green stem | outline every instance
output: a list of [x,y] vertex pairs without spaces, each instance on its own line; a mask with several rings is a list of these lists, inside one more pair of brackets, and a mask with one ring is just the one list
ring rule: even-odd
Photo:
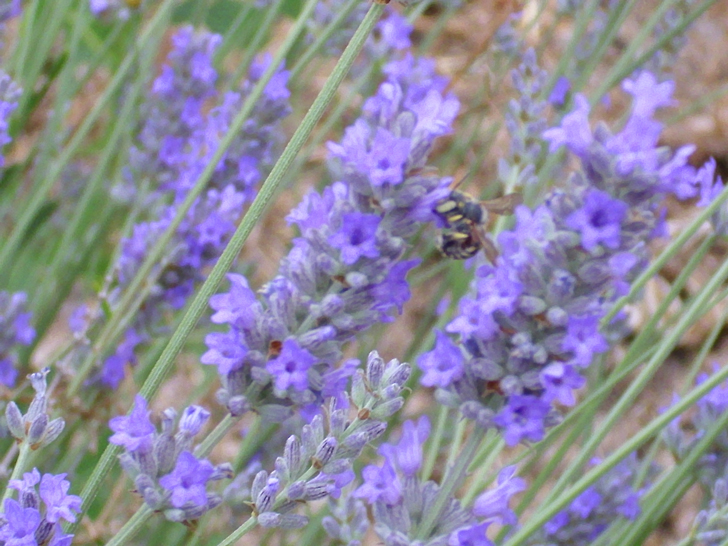
[[232,533],[221,542],[219,542],[217,546],[231,546],[236,543],[237,540],[242,537],[248,532],[254,528],[257,523],[257,518],[251,515],[251,516],[243,525],[239,527]]
[[427,519],[420,522],[419,526],[414,530],[413,537],[424,542],[437,524],[443,512],[457,489],[461,486],[467,471],[485,435],[485,430],[476,426],[472,431],[464,447],[452,466],[449,466],[440,484],[436,499],[429,510]]
[[[19,450],[19,454],[14,466],[13,471],[8,480],[8,484],[13,480],[18,480],[27,469],[31,454],[31,450],[27,441],[24,440]],[[13,489],[7,486],[3,495],[1,504],[4,506],[4,502],[11,496]]]
[[215,53],[215,59],[216,63],[223,60],[234,46],[233,40],[240,35],[241,28],[246,21],[253,8],[254,4],[253,2],[245,2],[239,10],[238,14],[231,24],[227,31],[226,31],[221,44]]
[[450,417],[451,410],[444,405],[440,405],[438,409],[438,415],[437,422],[434,433],[429,437],[426,456],[420,474],[422,481],[429,480],[440,452],[440,448],[442,444],[444,435],[445,427]]
[[314,42],[310,45],[304,53],[296,62],[291,69],[290,80],[296,82],[298,81],[303,71],[314,57],[321,51],[334,32],[338,30],[354,10],[361,5],[361,0],[348,0],[348,3],[338,9],[336,16],[316,38]]
[[[261,24],[257,26],[255,34],[246,47],[244,56],[231,79],[232,82],[239,82],[248,71],[252,63],[255,56],[260,50],[264,39],[268,34],[284,4],[284,0],[275,0],[267,9],[265,17]],[[277,60],[270,64],[278,68],[283,58]],[[294,34],[297,39],[299,33],[289,33],[289,38]],[[302,13],[309,11],[305,8]]]
[[106,544],[106,546],[120,546],[128,542],[138,534],[142,527],[153,514],[153,511],[144,503],[136,512]]
[[194,449],[194,455],[199,458],[206,458],[212,450],[232,428],[236,424],[240,421],[241,417],[234,417],[229,414],[227,414],[223,419],[207,437]]

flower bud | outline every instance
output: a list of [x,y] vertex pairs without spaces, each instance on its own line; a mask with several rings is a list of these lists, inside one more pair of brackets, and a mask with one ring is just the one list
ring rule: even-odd
[[23,417],[16,403],[12,401],[7,404],[5,412],[6,419],[8,428],[13,437],[19,440],[23,440],[25,437],[25,427],[23,421]]

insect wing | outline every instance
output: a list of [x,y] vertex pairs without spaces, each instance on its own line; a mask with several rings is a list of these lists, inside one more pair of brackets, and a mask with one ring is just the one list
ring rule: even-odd
[[482,206],[488,211],[496,214],[505,215],[512,214],[515,208],[523,202],[522,195],[518,193],[511,193],[495,199],[484,201],[482,202]]
[[482,226],[473,226],[472,233],[474,237],[482,248],[486,257],[491,264],[495,264],[499,253],[495,245],[482,228]]

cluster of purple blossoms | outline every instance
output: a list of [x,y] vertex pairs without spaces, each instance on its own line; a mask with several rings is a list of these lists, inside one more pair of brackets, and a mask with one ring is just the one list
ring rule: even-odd
[[17,16],[21,13],[22,9],[21,0],[3,0],[0,4],[0,24],[1,24],[8,20]]
[[[687,35],[689,27],[683,29],[666,42],[661,48],[656,51],[652,58],[645,63],[644,68],[658,75],[663,75],[672,73],[675,61],[687,42]],[[698,9],[699,2],[695,0],[678,0],[668,9],[653,31],[653,36],[656,41],[676,28],[682,25],[693,9]]]
[[70,546],[74,535],[63,534],[60,521],[75,522],[76,512],[80,512],[82,500],[79,496],[67,494],[71,483],[64,479],[66,474],[53,475],[44,473],[42,477],[35,467],[31,472],[25,473],[22,480],[10,480],[8,487],[18,491],[18,500],[7,498],[4,503],[4,511],[0,516],[0,541],[7,546]]
[[[112,304],[120,291],[132,278],[156,241],[172,222],[179,206],[216,152],[234,117],[270,63],[270,58],[264,57],[252,65],[249,76],[239,91],[219,96],[215,88],[217,74],[211,63],[214,51],[221,37],[208,33],[195,33],[191,27],[184,27],[175,35],[169,61],[153,84],[152,94],[145,108],[147,114],[130,158],[129,177],[135,180],[150,180],[159,184],[152,192],[147,204],[154,219],[136,224],[130,236],[121,242],[122,250],[117,267],[119,287],[110,297]],[[138,345],[149,340],[160,327],[165,312],[182,308],[196,287],[204,278],[205,269],[214,264],[234,232],[246,204],[254,199],[256,185],[275,158],[281,139],[279,121],[290,112],[286,70],[279,69],[267,85],[255,109],[217,165],[204,192],[196,201],[177,230],[168,252],[153,274],[156,281],[116,351],[104,361],[96,379],[104,386],[115,388],[123,378],[126,364],[135,362],[134,351]]]
[[[726,506],[728,506],[728,431],[723,428],[694,466],[694,474],[704,490],[707,507],[698,514],[695,522],[696,538],[707,546],[717,546],[724,543],[728,536],[728,519]],[[676,419],[664,430],[663,437],[665,443],[679,462],[687,457],[705,435],[714,428],[728,409],[728,382],[724,382],[714,388],[697,402],[695,412],[691,416],[688,423],[681,423],[681,419]],[[709,374],[699,374],[695,384],[700,385],[709,378]],[[718,364],[714,364],[714,373],[719,370]],[[678,395],[674,395],[674,402],[678,401]]]
[[152,510],[163,512],[166,518],[172,521],[182,522],[195,520],[222,502],[222,498],[218,495],[207,491],[209,482],[231,478],[232,470],[229,464],[214,465],[206,459],[198,459],[193,453],[192,441],[206,423],[210,415],[204,408],[195,405],[187,407],[179,418],[172,407],[163,412],[160,433],[151,422],[146,400],[137,394],[133,411],[129,415],[113,417],[108,424],[114,433],[109,439],[110,443],[123,446],[126,451],[120,457],[120,464],[134,482],[136,491]]
[[[15,293],[0,291],[0,383],[9,387],[14,386],[18,375],[17,349],[21,346],[27,346],[32,343],[36,335],[35,329],[30,325],[31,313],[26,311],[27,294],[21,292]],[[0,70],[0,149],[12,141],[9,132],[9,118],[18,105],[17,101],[22,91],[4,71]],[[0,22],[17,14],[20,9],[19,2],[14,2],[4,8],[8,14],[0,12]],[[0,167],[4,166],[4,157],[0,152]]]
[[611,17],[619,7],[619,0],[606,0],[597,4],[596,9],[580,0],[560,0],[557,4],[557,13],[562,16],[569,15],[577,19],[583,16],[585,10],[590,10],[589,23],[572,55],[568,66],[565,71],[567,76],[572,79],[580,76],[599,45],[604,36]]
[[[640,489],[635,489],[633,485],[639,473],[641,463],[635,453],[614,467],[572,501],[569,507],[557,514],[526,542],[529,546],[562,546],[591,544],[611,525],[621,518],[635,520],[640,513],[639,500],[656,473],[656,467],[651,467],[647,474],[647,480]],[[593,460],[592,464],[598,464],[600,460]]]
[[[9,75],[0,69],[0,149],[12,141],[9,132],[9,119],[11,115],[18,106],[18,99],[22,92],[21,88],[13,81]],[[4,156],[0,153],[0,168],[5,165]]]
[[[511,72],[512,83],[518,97],[509,101],[505,115],[505,124],[510,136],[510,148],[508,156],[498,159],[498,178],[505,183],[513,183],[518,187],[525,187],[536,182],[535,163],[541,152],[544,141],[542,134],[546,127],[544,112],[547,105],[541,98],[542,89],[547,76],[546,72],[538,66],[535,51],[531,48],[523,55],[523,61],[517,69]],[[517,175],[513,176],[514,169]]]
[[[412,27],[403,16],[390,8],[386,17],[380,20],[364,46],[365,65],[370,66],[373,62],[391,59],[393,51],[399,51],[411,47],[410,36]],[[329,55],[339,55],[347,44],[368,9],[367,3],[357,3],[341,25],[332,34],[324,46]],[[347,0],[321,0],[315,8],[313,17],[307,21],[308,32],[306,40],[310,43],[325,30],[341,12]],[[353,69],[355,73],[362,71],[360,66]]]
[[[510,498],[515,494],[525,489],[525,481],[515,476],[515,467],[507,467],[500,472],[497,486],[476,498],[471,507],[464,507],[456,498],[450,498],[441,513],[435,513],[440,487],[433,481],[424,482],[418,476],[423,460],[423,445],[429,436],[430,428],[429,420],[423,415],[416,424],[410,420],[404,423],[402,435],[398,444],[382,444],[378,451],[385,458],[382,467],[371,465],[364,468],[362,474],[364,483],[354,492],[354,496],[366,500],[372,507],[375,522],[374,529],[386,546],[402,546],[416,543],[437,546],[492,546],[485,533],[490,524],[514,525],[518,518],[508,505]],[[429,525],[430,532],[415,541],[417,530],[422,524]]]
[[51,419],[48,413],[48,402],[46,378],[50,370],[46,368],[40,372],[36,372],[28,375],[31,385],[36,392],[25,414],[23,414],[15,402],[11,401],[6,405],[5,414],[8,430],[18,443],[26,443],[33,450],[45,447],[59,437],[65,426],[64,418]]
[[[250,504],[260,526],[290,529],[305,526],[309,518],[291,512],[300,504],[330,497],[339,499],[342,489],[354,479],[353,462],[368,444],[382,435],[387,430],[387,420],[404,405],[401,394],[412,369],[408,364],[393,360],[385,363],[374,350],[369,354],[366,369],[354,375],[349,397],[357,412],[353,420],[349,420],[349,405],[346,398],[339,400],[332,398],[327,411],[315,415],[309,424],[303,426],[300,435],[292,435],[286,441],[282,456],[276,459],[274,472],[260,470],[253,479],[250,488]],[[322,413],[328,415],[326,427]]]
[[[700,198],[696,205],[701,206],[708,206],[724,189],[724,184],[721,177],[715,175],[716,167],[716,162],[714,158],[710,158],[699,171],[698,176],[698,182],[700,189]],[[723,236],[728,235],[728,208],[724,205],[716,210],[711,216],[710,221],[711,226],[716,234]]]
[[352,361],[335,368],[342,355],[343,344],[378,322],[388,322],[410,296],[405,276],[418,260],[402,260],[408,241],[423,223],[434,220],[433,205],[447,195],[449,179],[437,177],[425,166],[435,138],[448,132],[459,105],[454,97],[443,94],[447,80],[435,75],[432,62],[407,56],[384,67],[389,79],[365,103],[362,117],[346,130],[341,144],[329,143],[329,149],[335,160],[335,182],[321,193],[310,192],[286,219],[301,230],[275,278],[255,293],[241,275],[230,275],[231,291],[211,297],[212,322],[229,325],[229,331],[208,334],[203,363],[217,366],[224,386],[217,396],[233,415],[240,415],[252,407],[281,419],[295,406],[316,411],[324,399],[340,392],[357,363]]
[[21,292],[11,294],[5,291],[0,291],[0,383],[10,387],[14,387],[18,373],[18,366],[17,351],[20,346],[29,346],[33,341],[36,334],[35,329],[30,325],[31,313],[26,312],[27,295]]
[[[656,146],[662,126],[653,116],[657,108],[671,104],[672,82],[658,83],[649,72],[624,82],[622,88],[633,96],[633,111],[620,132],[613,134],[602,124],[592,131],[587,120],[590,108],[586,98],[578,94],[575,110],[563,118],[562,125],[544,132],[553,152],[564,145],[581,161],[582,169],[572,174],[564,188],[551,191],[541,205],[530,211],[525,205],[516,210],[516,227],[499,235],[500,256],[494,265],[485,265],[477,269],[473,295],[462,299],[458,314],[445,330],[460,337],[458,346],[443,332],[438,332],[434,349],[419,358],[423,385],[438,387],[437,398],[483,427],[501,429],[509,446],[523,440],[540,441],[546,428],[560,419],[554,404],[574,405],[574,391],[586,382],[579,372],[610,347],[607,338],[600,331],[600,323],[616,299],[628,292],[631,280],[643,270],[650,256],[646,243],[664,232],[661,203],[669,193],[683,199],[695,196],[703,172],[698,172],[686,162],[694,147],[688,145],[674,152]],[[609,328],[616,338],[619,323]]]
[[[320,35],[325,32],[327,28],[342,11],[348,0],[320,0],[315,7],[313,15],[307,22],[307,29],[306,42],[311,43]],[[339,55],[349,41],[354,31],[368,10],[368,6],[363,3],[357,3],[353,8],[339,27],[332,34],[325,44],[326,52],[332,55]]]
[[119,20],[124,21],[128,19],[133,12],[137,11],[142,7],[143,1],[121,0],[89,0],[89,7],[91,12],[95,17],[106,21]]
[[321,524],[326,533],[335,543],[350,546],[359,546],[363,543],[365,534],[369,528],[369,523],[366,506],[362,501],[356,498],[347,490],[337,499],[330,498],[328,508],[329,514],[323,518]]

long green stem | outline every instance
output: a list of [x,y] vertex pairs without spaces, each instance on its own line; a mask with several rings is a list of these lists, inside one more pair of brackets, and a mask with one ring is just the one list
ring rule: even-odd
[[350,0],[338,9],[336,16],[316,38],[303,54],[296,62],[291,69],[291,80],[295,82],[298,81],[303,72],[307,67],[311,60],[320,52],[331,37],[344,23],[357,7],[361,5],[360,0]]
[[[248,71],[265,38],[268,34],[284,4],[284,0],[274,0],[268,7],[264,19],[256,29],[255,34],[246,46],[244,57],[240,62],[232,78],[232,82],[239,82]],[[282,60],[281,58],[275,66],[278,66]],[[298,37],[298,33],[296,33],[296,38]],[[289,33],[288,38],[292,35]]]
[[147,521],[153,514],[152,510],[144,503],[134,514],[110,540],[106,544],[106,546],[120,546],[127,543],[137,535]]
[[443,478],[435,500],[430,509],[426,520],[421,521],[419,526],[414,530],[413,537],[426,543],[426,539],[437,524],[445,508],[450,501],[455,491],[461,486],[467,471],[485,435],[485,430],[476,426],[469,436],[463,449],[455,459],[453,464],[449,466]]
[[[8,483],[13,480],[20,479],[22,475],[27,469],[31,453],[30,447],[27,441],[24,441],[19,450],[19,454],[14,466],[12,474],[9,478]],[[6,488],[3,495],[1,504],[4,505],[5,500],[9,498],[13,490],[6,485]]]

